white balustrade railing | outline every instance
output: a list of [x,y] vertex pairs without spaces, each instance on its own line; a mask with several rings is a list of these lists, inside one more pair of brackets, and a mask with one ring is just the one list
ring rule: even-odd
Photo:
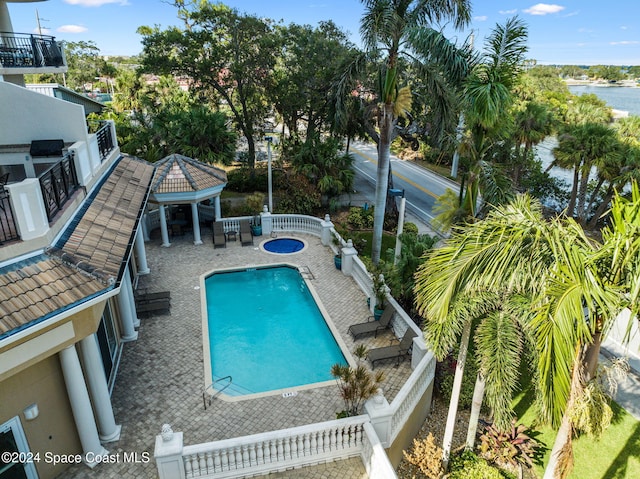
[[294,232],[311,234],[317,236],[321,236],[322,230],[322,220],[318,218],[304,215],[286,214],[271,214],[272,222],[272,231],[276,233],[281,232]]
[[361,455],[364,445],[364,425],[367,420],[367,415],[349,418],[231,439],[184,447],[182,453],[185,478],[236,478],[261,474],[322,463],[333,460],[345,459]]

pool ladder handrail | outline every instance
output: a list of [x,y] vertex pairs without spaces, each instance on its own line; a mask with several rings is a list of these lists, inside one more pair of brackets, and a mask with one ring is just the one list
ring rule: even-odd
[[[221,393],[232,384],[232,375],[227,376],[223,377],[217,379],[203,390],[203,397],[204,409],[207,410],[207,401],[209,406],[210,406],[217,395]],[[214,386],[218,383],[227,379],[228,379],[229,381],[225,386],[218,390],[214,390]],[[212,394],[209,394],[206,392],[210,389],[216,391]],[[207,400],[207,396],[209,396],[208,402]]]

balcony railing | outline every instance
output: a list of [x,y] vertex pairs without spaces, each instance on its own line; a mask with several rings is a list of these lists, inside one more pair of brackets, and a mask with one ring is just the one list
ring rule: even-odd
[[0,66],[4,68],[55,67],[59,67],[64,65],[64,59],[61,47],[56,41],[54,37],[46,35],[25,34],[6,32],[0,32]]
[[79,186],[73,160],[73,153],[69,152],[58,162],[46,170],[39,178],[43,198],[48,221],[51,222],[53,218],[62,208]]
[[1,187],[0,188],[0,245],[8,241],[19,239],[14,217],[10,202],[8,191]]
[[100,128],[96,133],[96,134],[101,161],[105,161],[108,157],[111,152],[115,147],[115,144],[110,124],[106,122],[101,122],[102,124]]

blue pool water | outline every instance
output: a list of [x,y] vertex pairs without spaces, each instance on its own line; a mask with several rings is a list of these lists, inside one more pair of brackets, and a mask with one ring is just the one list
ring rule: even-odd
[[263,244],[264,249],[269,252],[283,254],[288,254],[297,252],[302,250],[305,245],[303,241],[291,238],[279,238],[277,239],[273,239],[268,241]]
[[300,386],[332,379],[329,368],[336,363],[347,364],[343,355],[303,279],[294,267],[278,266],[226,272],[216,272],[205,279],[209,345],[211,362],[212,382],[219,378],[232,375],[232,385],[223,392],[230,395],[244,395]]

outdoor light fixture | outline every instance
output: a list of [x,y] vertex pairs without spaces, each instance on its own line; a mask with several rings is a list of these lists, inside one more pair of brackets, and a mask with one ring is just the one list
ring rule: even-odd
[[23,411],[23,412],[25,419],[29,421],[34,419],[38,417],[39,413],[38,405],[35,403],[26,407]]

